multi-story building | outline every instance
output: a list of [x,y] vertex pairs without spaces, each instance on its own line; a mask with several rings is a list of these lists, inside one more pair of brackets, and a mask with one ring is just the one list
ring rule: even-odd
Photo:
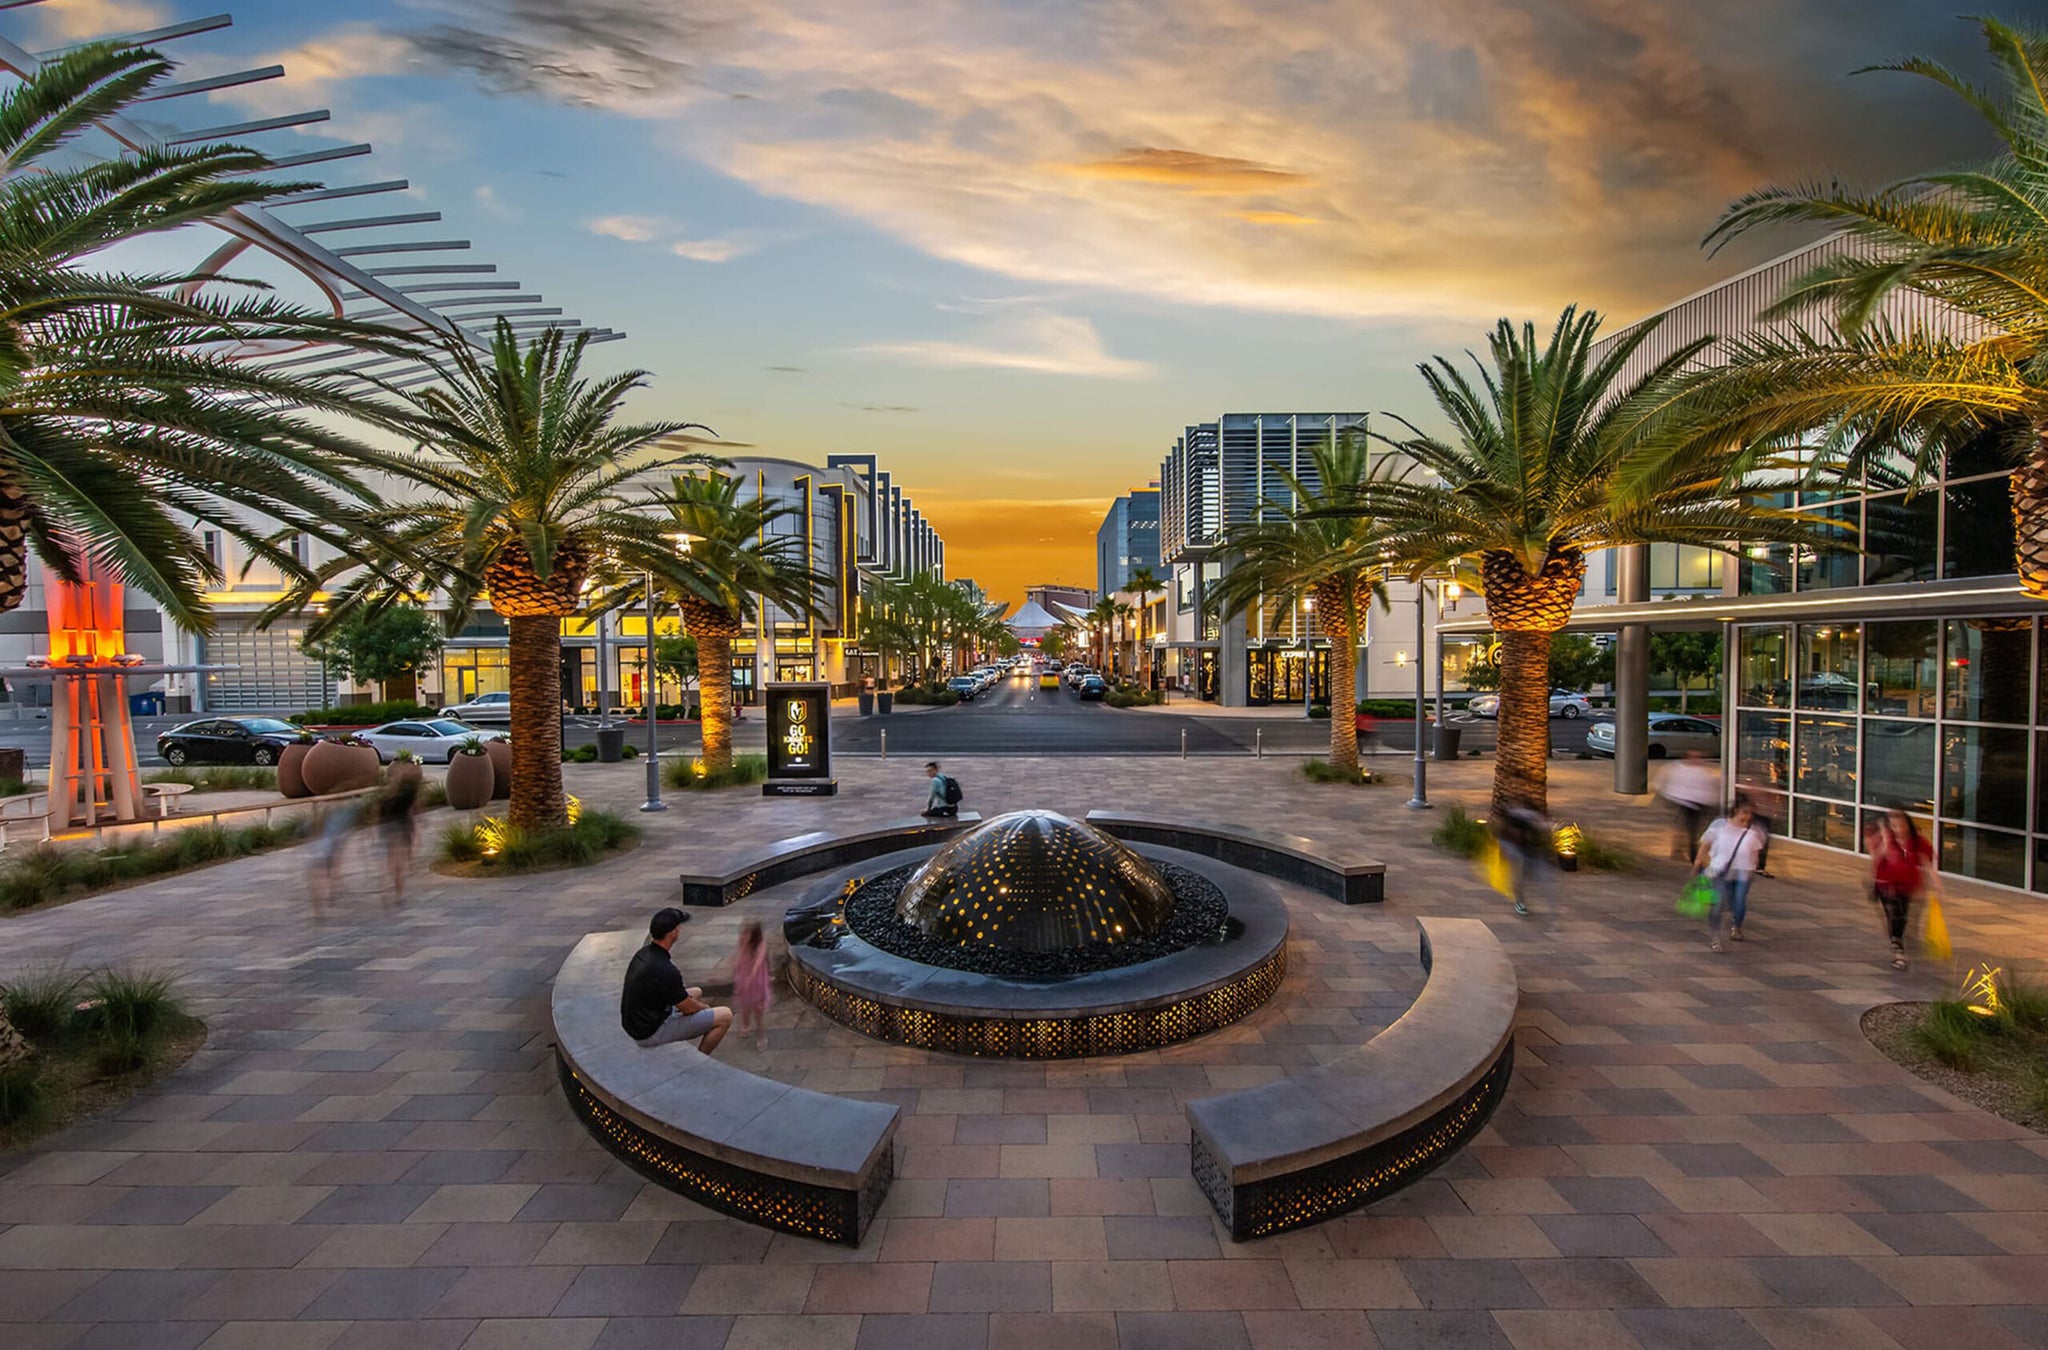
[[[860,644],[861,599],[881,579],[943,572],[944,542],[870,456],[844,456],[825,467],[769,458],[736,459],[727,471],[741,478],[743,500],[762,494],[797,508],[772,528],[805,538],[811,567],[827,579],[815,617],[770,608],[765,624],[757,617],[734,644],[735,693],[752,702],[761,684],[773,680],[824,680],[845,693],[879,670],[876,656]],[[217,619],[212,633],[198,634],[179,628],[155,606],[130,592],[129,650],[154,659],[215,667],[201,675],[173,675],[160,682],[172,711],[290,711],[369,697],[372,691],[341,679],[300,648],[306,621],[296,616],[262,628],[258,616],[282,593],[283,577],[218,531],[202,530],[202,541],[230,581],[208,597]],[[643,702],[648,622],[637,606],[598,623],[583,615],[563,620],[563,696],[576,705],[596,706],[601,680],[610,702],[635,706]],[[447,643],[434,667],[422,673],[418,696],[427,702],[456,702],[509,688],[506,625],[485,606]],[[30,592],[23,606],[0,619],[0,661],[17,664],[42,651],[46,640],[41,569],[31,562]],[[672,609],[656,618],[657,637],[681,631]],[[661,691],[661,701],[680,701],[680,690]]]
[[1099,594],[1090,588],[1063,584],[1043,584],[1026,588],[1026,603],[1037,605],[1058,617],[1063,611],[1084,612],[1095,604]]
[[1144,567],[1157,572],[1160,566],[1160,492],[1155,484],[1114,499],[1097,532],[1097,593],[1107,596],[1126,589],[1133,572]]

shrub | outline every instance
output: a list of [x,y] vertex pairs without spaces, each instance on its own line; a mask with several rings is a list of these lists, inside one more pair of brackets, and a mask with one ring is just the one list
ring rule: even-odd
[[2048,1029],[2048,988],[2032,977],[2016,973],[2006,973],[1999,982],[2000,1019],[2013,1029],[2022,1032],[2040,1032]]
[[1348,783],[1356,785],[1369,785],[1379,781],[1372,773],[1362,767],[1348,770],[1332,765],[1328,760],[1311,758],[1303,763],[1302,772],[1310,781],[1320,783]]
[[273,789],[277,786],[276,768],[251,765],[210,765],[206,766],[191,766],[154,771],[146,775],[142,781],[149,783],[177,783],[190,785],[197,792]]
[[49,1091],[42,1082],[38,1064],[32,1060],[0,1070],[0,1125],[38,1129],[52,1109]]
[[2048,1117],[2048,1067],[2036,1062],[2028,1065],[2026,1076],[2021,1089],[2021,1100],[2024,1110],[2038,1118]]
[[38,785],[14,778],[0,778],[0,798],[18,796],[40,790]]
[[63,850],[52,844],[42,843],[20,852],[0,867],[0,907],[17,910],[29,908],[56,897],[70,887],[73,873]]
[[1331,715],[1330,707],[1324,703],[1313,703],[1308,707],[1307,714],[1308,719],[1318,719],[1327,720]]
[[1637,866],[1637,857],[1629,849],[1603,843],[1589,835],[1582,835],[1578,849],[1579,865],[1589,871],[1620,873],[1633,872]]
[[487,855],[475,829],[451,825],[442,834],[440,857],[445,861],[457,862],[478,861],[487,866],[516,871],[564,865],[586,865],[640,837],[640,827],[612,812],[586,809],[567,827],[532,831],[498,820],[492,826],[497,852]]
[[[1412,699],[1371,698],[1360,700],[1356,706],[1356,712],[1378,718],[1413,720],[1415,705]],[[1425,713],[1430,716],[1434,715],[1434,699],[1425,703]]]
[[23,974],[0,988],[0,1004],[17,1030],[30,1041],[47,1046],[61,1039],[68,1031],[82,976],[55,966]]
[[108,1037],[147,1043],[165,1035],[187,1018],[169,976],[157,972],[137,973],[106,969],[88,978],[83,989],[87,997],[99,1001],[98,1022],[101,1033]]
[[561,753],[561,761],[565,763],[591,763],[597,761],[597,751],[595,745],[586,745],[563,749]]
[[1973,1070],[1979,1062],[1982,1038],[1991,1030],[1991,1020],[1972,1013],[1964,1003],[1952,1000],[1939,1000],[1929,1005],[1923,1020],[1908,1029],[1907,1038],[1910,1044],[1944,1066],[1963,1071]]
[[1480,855],[1488,843],[1489,833],[1484,819],[1470,816],[1461,805],[1453,804],[1441,820],[1432,835],[1432,840],[1437,847],[1460,857],[1473,858]]
[[307,823],[292,818],[267,825],[259,823],[230,830],[216,823],[189,826],[168,834],[153,843],[118,843],[102,849],[64,850],[49,842],[8,854],[0,864],[0,909],[25,909],[58,898],[73,890],[93,890],[289,845],[303,837]]
[[734,757],[731,768],[724,772],[713,774],[704,771],[700,757],[679,758],[665,761],[663,777],[666,786],[682,790],[715,789],[761,783],[767,778],[767,761],[764,755],[743,754]]
[[482,849],[473,826],[466,823],[452,823],[442,828],[436,854],[442,861],[458,863],[474,862],[482,856]]
[[1112,689],[1105,697],[1104,701],[1108,706],[1123,708],[1163,704],[1165,700],[1163,693],[1157,693],[1129,685],[1123,685]]
[[410,700],[385,700],[354,705],[309,709],[289,719],[302,725],[332,725],[371,726],[390,721],[438,716],[438,709]]

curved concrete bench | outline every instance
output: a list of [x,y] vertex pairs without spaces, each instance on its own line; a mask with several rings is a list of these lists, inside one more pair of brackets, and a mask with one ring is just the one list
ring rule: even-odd
[[893,1180],[897,1106],[832,1096],[759,1077],[682,1044],[646,1050],[628,1039],[619,1025],[619,996],[624,970],[645,936],[623,931],[587,934],[557,973],[551,1006],[560,1076],[571,1103],[602,1144],[643,1175],[700,1203],[763,1226],[845,1245],[857,1245]]
[[759,854],[749,854],[744,862],[725,870],[681,874],[685,906],[726,906],[744,898],[755,889],[929,843],[939,843],[982,821],[980,814],[966,810],[955,817],[899,820],[845,833],[816,831],[778,841]]
[[1299,836],[1269,834],[1223,823],[1153,817],[1109,810],[1094,810],[1085,817],[1086,822],[1123,841],[1185,850],[1322,893],[1347,904],[1383,902],[1385,864],[1350,847],[1321,845]]
[[1185,1110],[1191,1127],[1191,1171],[1236,1240],[1246,1240],[1313,1223],[1363,1205],[1413,1182],[1453,1154],[1479,1132],[1505,1092],[1513,1067],[1513,1027],[1519,1000],[1515,970],[1490,928],[1477,919],[1419,918],[1421,962],[1429,978],[1407,1013],[1365,1045],[1316,1070],[1258,1088],[1190,1102]]

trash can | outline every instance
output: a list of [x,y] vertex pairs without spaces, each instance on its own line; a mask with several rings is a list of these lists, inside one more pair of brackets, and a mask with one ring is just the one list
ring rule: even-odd
[[888,715],[892,713],[893,707],[893,692],[888,690],[881,690],[876,693],[876,710],[879,714]]
[[1462,731],[1459,727],[1437,724],[1434,729],[1434,740],[1433,757],[1440,761],[1456,760],[1459,756]]
[[595,734],[599,761],[606,763],[619,762],[622,758],[626,735],[626,729],[622,727],[600,727]]
[[144,716],[160,715],[163,711],[163,696],[160,692],[146,691],[139,693],[131,694],[129,699],[131,715]]
[[875,710],[875,696],[873,692],[862,690],[857,695],[857,705],[859,715],[864,717],[872,715]]

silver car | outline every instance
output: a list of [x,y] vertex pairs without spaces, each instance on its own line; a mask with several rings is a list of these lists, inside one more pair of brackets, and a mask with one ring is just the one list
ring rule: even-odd
[[483,740],[505,739],[507,732],[480,729],[463,722],[449,719],[421,719],[391,722],[356,735],[377,749],[381,761],[389,763],[399,751],[409,751],[423,762],[446,763],[455,748],[471,737]]
[[468,702],[441,708],[440,717],[472,722],[511,722],[511,695],[507,692],[484,693]]
[[[1682,714],[1660,712],[1649,714],[1647,757],[1653,759],[1678,757],[1688,752],[1697,752],[1709,758],[1719,758],[1723,729],[1717,724],[1700,718]],[[1610,721],[1602,721],[1588,728],[1586,750],[1595,755],[1613,757],[1616,744],[1616,725]]]
[[[1549,716],[1568,720],[1593,717],[1594,710],[1586,695],[1568,690],[1554,688],[1549,694]],[[1498,718],[1500,699],[1498,693],[1485,693],[1473,697],[1467,704],[1467,711],[1474,716],[1489,719]]]

